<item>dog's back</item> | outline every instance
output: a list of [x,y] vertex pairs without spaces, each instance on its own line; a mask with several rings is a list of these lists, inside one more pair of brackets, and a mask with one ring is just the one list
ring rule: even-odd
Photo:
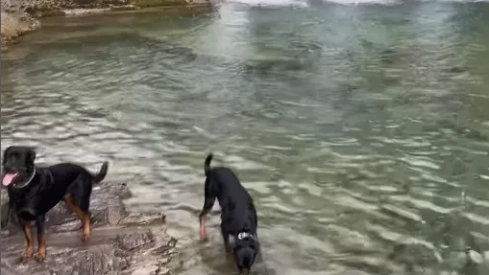
[[108,162],[104,162],[100,170],[97,174],[93,174],[83,167],[79,165],[71,163],[61,163],[50,166],[48,168],[54,179],[65,183],[71,183],[77,178],[81,176],[85,176],[91,179],[95,183],[102,181],[105,177],[107,173],[108,169]]
[[253,201],[251,197],[247,191],[241,184],[235,173],[231,169],[224,167],[214,167],[208,172],[207,180],[212,181],[212,185],[216,188],[216,192],[217,198],[222,208],[228,206],[225,204],[233,204],[235,208],[241,206],[246,207]]

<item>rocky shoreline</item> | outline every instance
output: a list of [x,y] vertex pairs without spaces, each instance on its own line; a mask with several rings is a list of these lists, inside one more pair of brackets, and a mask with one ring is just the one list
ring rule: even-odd
[[21,231],[16,224],[15,218],[11,217],[8,223],[5,214],[8,207],[2,195],[2,224],[0,248],[2,252],[0,268],[3,274],[12,275],[22,274],[41,275],[47,274],[66,275],[76,274],[81,275],[113,275],[117,274],[128,275],[168,275],[172,274],[171,261],[177,251],[175,247],[178,240],[166,233],[165,214],[160,212],[144,213],[140,214],[130,213],[126,210],[123,199],[131,195],[125,184],[108,184],[104,183],[94,188],[91,201],[92,238],[86,243],[81,243],[81,224],[77,217],[67,209],[63,203],[59,204],[47,214],[47,256],[45,261],[41,263],[31,260],[24,262],[20,261],[20,256],[25,247],[25,241]]
[[159,7],[178,7],[185,8],[199,6],[211,6],[210,0],[1,0],[1,39],[2,51],[8,50],[9,45],[18,43],[18,38],[27,33],[35,30],[41,27],[40,18],[50,16],[80,16],[110,12],[132,11],[137,10]]

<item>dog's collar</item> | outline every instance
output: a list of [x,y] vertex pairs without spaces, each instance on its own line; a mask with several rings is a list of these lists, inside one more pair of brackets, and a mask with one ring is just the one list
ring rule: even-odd
[[254,235],[247,232],[240,232],[239,234],[238,232],[237,239],[239,240],[243,240],[248,238],[253,240],[257,240],[256,239]]
[[28,180],[26,181],[21,185],[18,184],[12,185],[13,188],[20,189],[25,187],[28,186],[36,174],[36,169],[34,168],[32,173]]

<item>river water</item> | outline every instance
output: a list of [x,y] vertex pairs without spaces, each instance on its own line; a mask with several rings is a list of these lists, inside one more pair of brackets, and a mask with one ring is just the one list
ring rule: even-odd
[[217,210],[210,220],[210,242],[199,243],[197,215],[203,203],[203,161],[208,152],[215,152],[214,165],[223,164],[232,167],[255,199],[259,214],[259,232],[263,248],[263,260],[256,267],[255,274],[336,274],[354,275],[489,274],[489,4],[482,2],[429,1],[425,2],[368,1],[304,2],[297,0],[243,0],[223,3],[214,12],[177,16],[156,12],[45,20],[40,31],[25,37],[22,43],[2,56],[2,100],[1,134],[2,148],[15,143],[37,146],[39,163],[70,161],[81,163],[95,171],[106,158],[111,162],[109,180],[128,182],[134,195],[127,203],[133,211],[166,210],[170,232],[180,239],[182,275],[233,274],[233,267],[225,260],[218,228],[219,218]]

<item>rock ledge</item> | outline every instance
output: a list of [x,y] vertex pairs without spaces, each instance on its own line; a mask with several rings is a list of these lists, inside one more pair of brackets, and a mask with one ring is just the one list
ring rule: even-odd
[[177,252],[175,248],[177,240],[167,234],[165,224],[165,214],[156,212],[139,214],[132,214],[127,212],[122,200],[130,195],[128,188],[125,184],[100,184],[94,188],[91,201],[92,223],[92,238],[86,243],[81,243],[81,223],[61,202],[47,214],[47,240],[48,254],[45,262],[39,263],[34,260],[20,262],[20,255],[25,247],[25,241],[20,229],[16,225],[16,220],[12,216],[8,224],[5,215],[8,205],[3,201],[2,210],[2,226],[0,248],[2,252],[1,265],[2,274],[11,275],[23,274],[38,275],[100,275],[125,274],[168,275],[172,274],[168,266],[173,257]]

